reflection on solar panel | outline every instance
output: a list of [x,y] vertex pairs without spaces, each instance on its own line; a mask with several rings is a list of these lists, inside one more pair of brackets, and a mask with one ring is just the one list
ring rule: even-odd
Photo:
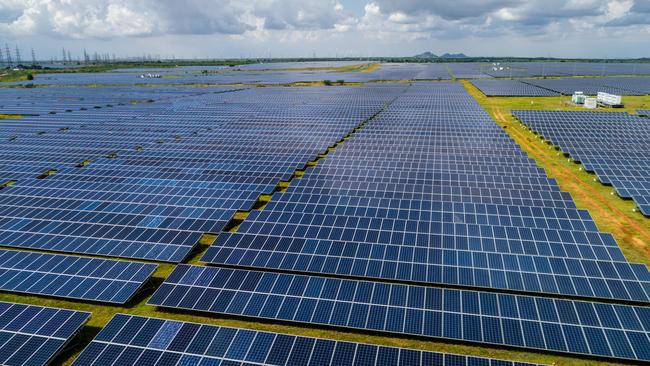
[[[94,112],[91,119],[83,112],[42,117],[23,118],[20,125],[11,122],[0,134],[15,137],[0,141],[8,153],[0,157],[7,163],[0,166],[1,180],[17,180],[16,185],[0,190],[0,245],[132,258],[177,262],[187,257],[204,232],[220,232],[236,211],[251,209],[259,194],[272,192],[281,180],[285,180],[342,138],[360,123],[374,114],[404,86],[367,88],[253,89],[227,93],[228,89],[216,89],[217,93],[194,94],[195,88],[188,89],[188,95],[154,103],[118,107],[121,114]],[[34,179],[46,169],[55,169],[57,173],[44,179]],[[90,164],[81,168],[75,166],[86,158]],[[31,172],[33,178],[24,178]]]
[[289,186],[284,193],[275,194],[263,211],[250,214],[235,233],[222,233],[201,260],[209,263],[407,281],[648,302],[650,298],[649,273],[645,265],[628,263],[611,235],[599,232],[588,211],[576,209],[571,197],[565,193],[503,132],[459,84],[413,84],[375,119]]
[[532,129],[570,155],[573,159],[582,163],[587,171],[594,172],[602,183],[611,184],[615,189],[618,195],[624,198],[633,198],[643,215],[650,216],[650,158],[647,153],[650,149],[650,124],[647,119],[625,113],[607,112],[599,113],[559,111],[538,111],[518,110],[512,114]]
[[196,266],[180,265],[150,299],[149,304],[208,312],[337,326],[510,346],[639,360],[650,360],[650,308],[490,293],[329,278]]
[[77,366],[113,364],[118,365],[158,365],[162,366],[183,365],[261,365],[358,366],[364,365],[393,366],[439,365],[444,366],[524,366],[528,364],[474,357],[430,352],[297,336],[160,319],[117,314],[102,330],[87,348],[82,352],[73,365]]
[[77,333],[90,316],[90,313],[78,311],[19,304],[0,302],[0,365],[47,365]]
[[102,259],[7,250],[0,250],[0,290],[4,291],[25,293],[124,304],[148,281],[158,265],[151,264]]

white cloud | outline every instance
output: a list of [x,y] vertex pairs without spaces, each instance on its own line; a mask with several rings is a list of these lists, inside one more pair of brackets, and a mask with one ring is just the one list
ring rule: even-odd
[[[586,39],[595,33],[633,39],[638,39],[638,33],[648,34],[650,27],[650,0],[373,0],[347,0],[364,2],[358,11],[345,0],[51,0],[0,0],[0,31],[7,38],[16,40],[25,37],[56,39],[73,42],[112,42],[151,38],[209,36],[241,42],[310,43],[345,42],[373,47],[379,53],[386,51],[385,42],[428,42],[454,39],[460,41],[501,38],[506,48],[509,39],[524,36],[536,40],[578,37]],[[335,44],[334,48],[347,48],[347,44]]]

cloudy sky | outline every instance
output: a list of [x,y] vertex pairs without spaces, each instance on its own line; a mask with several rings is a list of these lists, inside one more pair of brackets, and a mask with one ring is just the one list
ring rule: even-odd
[[389,56],[407,56],[429,50],[435,53],[462,52],[472,56],[533,56],[614,58],[619,57],[650,57],[650,0],[268,0],[0,0],[0,44],[19,45],[24,55],[33,47],[40,58],[60,57],[62,47],[71,50],[74,59],[85,49],[126,56],[137,56],[145,53],[165,57],[268,57]]

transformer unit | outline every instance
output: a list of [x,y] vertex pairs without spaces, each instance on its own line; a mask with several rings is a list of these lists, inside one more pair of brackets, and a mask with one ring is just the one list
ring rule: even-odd
[[575,104],[583,104],[585,103],[585,99],[586,97],[582,91],[575,91],[572,97],[572,102]]
[[594,109],[597,108],[597,99],[592,97],[586,97],[584,100],[584,108],[590,109]]
[[603,92],[598,92],[597,96],[597,100],[598,104],[609,107],[616,107],[621,106],[621,103],[622,99],[620,95],[615,95]]

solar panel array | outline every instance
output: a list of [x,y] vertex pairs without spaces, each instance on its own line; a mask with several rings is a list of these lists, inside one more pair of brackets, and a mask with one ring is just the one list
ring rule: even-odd
[[[249,210],[260,194],[272,192],[280,180],[285,180],[347,134],[357,125],[378,111],[395,92],[393,87],[374,88],[316,89],[303,90],[286,88],[241,90],[230,93],[224,90],[167,101],[143,114],[138,106],[125,107],[123,119],[110,112],[89,120],[85,113],[47,117],[45,123],[67,123],[65,131],[39,134],[41,127],[31,119],[21,119],[19,131],[3,130],[4,134],[18,137],[5,140],[7,165],[0,169],[2,181],[17,180],[16,185],[0,190],[0,245],[112,256],[178,262],[187,257],[204,232],[219,232],[237,210]],[[38,174],[47,169],[56,169],[57,173],[44,179],[37,179]],[[86,159],[92,163],[81,168],[75,165]]]
[[598,92],[604,92],[619,95],[642,95],[650,93],[650,78],[644,77],[639,78],[577,78],[555,79],[524,79],[522,82],[539,87],[556,91],[565,95],[571,95],[576,91],[582,91],[587,95],[597,95]]
[[551,179],[509,139],[459,84],[420,85],[416,84],[363,129],[279,194],[260,212],[253,212],[234,233],[222,233],[201,260],[210,263],[474,287],[498,288],[503,290],[644,301],[650,300],[646,266],[627,263],[611,234],[600,233],[587,211],[576,209],[570,196],[563,194]]
[[630,75],[650,75],[650,64],[646,63],[626,63],[604,62],[516,62],[508,63],[504,62],[489,64],[482,69],[488,74],[494,77],[545,77],[552,76],[556,77],[569,76],[595,76]]
[[512,112],[514,116],[567,153],[575,160],[581,162],[587,171],[594,172],[602,183],[611,184],[619,196],[633,199],[643,214],[650,217],[650,159],[646,152],[650,150],[650,126],[647,119],[625,113],[609,112],[598,113],[558,111],[539,111],[519,110]]
[[571,78],[549,79],[531,79],[509,80],[498,79],[486,80],[473,80],[472,84],[480,90],[487,96],[531,96],[535,97],[540,96],[570,95],[577,91],[581,91],[588,95],[595,95],[599,92],[605,92],[620,95],[641,95],[650,94],[650,78],[646,77],[607,77],[603,78]]
[[[36,74],[34,80],[2,83],[6,85],[39,85],[62,86],[103,85],[101,89],[122,85],[143,85],[174,86],[204,84],[280,84],[329,80],[333,81],[342,80],[349,82],[368,82],[380,80],[449,80],[453,78],[474,79],[585,76],[612,77],[619,75],[629,75],[624,78],[634,84],[641,82],[640,86],[647,88],[647,77],[650,73],[650,68],[647,63],[571,63],[549,62],[503,63],[496,65],[491,63],[463,62],[381,63],[380,67],[369,72],[362,72],[320,69],[304,70],[310,68],[335,67],[362,65],[369,61],[327,63],[309,62],[275,63],[240,65],[234,67],[196,66],[185,66],[170,68],[144,68],[115,70],[99,73],[60,73]],[[627,90],[628,81],[618,85],[611,85]],[[148,73],[162,76],[157,78],[146,77]],[[533,88],[524,89],[519,90],[537,90]]]
[[339,366],[375,365],[380,366],[418,366],[423,365],[458,366],[525,366],[529,364],[474,357],[430,352],[297,336],[160,319],[117,314],[113,318],[74,362],[75,366],[98,365],[236,365]]
[[[643,264],[628,263],[611,235],[600,232],[587,212],[576,208],[574,203],[489,117],[459,84],[412,84],[383,109],[378,115],[281,192],[276,192],[262,211],[253,211],[234,232],[222,232],[201,260],[219,267],[179,265],[149,301],[160,307],[341,327],[632,360],[650,360],[648,307],[583,301],[592,298],[645,305],[650,301],[649,271]],[[556,295],[584,300],[554,300]],[[268,273],[243,268],[274,270]]]
[[555,96],[560,94],[558,92],[533,85],[525,83],[519,80],[510,80],[496,79],[494,80],[474,80],[470,82],[487,96]]
[[47,365],[57,354],[63,350],[70,340],[88,320],[90,313],[85,312],[4,302],[0,302],[0,365]]
[[[164,308],[324,326],[637,361],[650,361],[650,273],[645,265],[628,262],[612,236],[599,230],[591,216],[537,166],[458,83],[372,83],[357,87],[265,88],[213,87],[107,87],[87,92],[78,88],[8,89],[1,94],[0,113],[31,114],[19,120],[0,119],[0,246],[171,262],[185,261],[205,232],[219,235],[200,260],[210,266],[179,264],[148,302]],[[75,365],[131,364],[396,365],[516,365],[511,362],[309,338],[117,314],[75,361]],[[0,249],[0,291],[124,305],[145,287],[158,265],[73,255]],[[595,157],[587,165],[621,190],[637,193],[649,188],[628,178],[645,177],[648,134],[639,116],[599,114],[595,121],[610,129],[601,133],[575,115],[561,116],[576,129],[550,128],[580,153]],[[46,364],[88,320],[88,313],[0,302],[0,364]],[[202,74],[198,68],[160,70],[171,78],[154,79],[163,83],[244,81],[253,83],[346,78],[346,80],[475,78],[487,76],[480,64],[384,64],[373,73],[341,73],[319,70],[292,73],[251,70]],[[47,84],[127,83],[144,70],[120,70],[104,74],[48,75],[37,81]],[[487,93],[555,93],[545,86],[500,79],[497,83],[476,82]],[[641,93],[645,86],[643,78],[601,78],[600,84]],[[237,211],[251,211],[235,232],[225,230]],[[594,148],[605,139],[613,156],[597,156]],[[260,193],[273,195],[261,211],[255,209]],[[290,180],[289,187],[278,191],[278,182]],[[614,162],[625,159],[630,162],[623,168]],[[621,122],[633,126],[621,132]]]
[[150,300],[150,304],[166,307],[269,319],[335,326],[465,341],[638,360],[650,361],[650,308],[492,293],[330,278],[195,266],[180,265],[169,277]]
[[24,293],[121,304],[125,303],[137,293],[150,278],[158,265],[152,264],[62,255],[9,250],[0,250],[0,291]]

